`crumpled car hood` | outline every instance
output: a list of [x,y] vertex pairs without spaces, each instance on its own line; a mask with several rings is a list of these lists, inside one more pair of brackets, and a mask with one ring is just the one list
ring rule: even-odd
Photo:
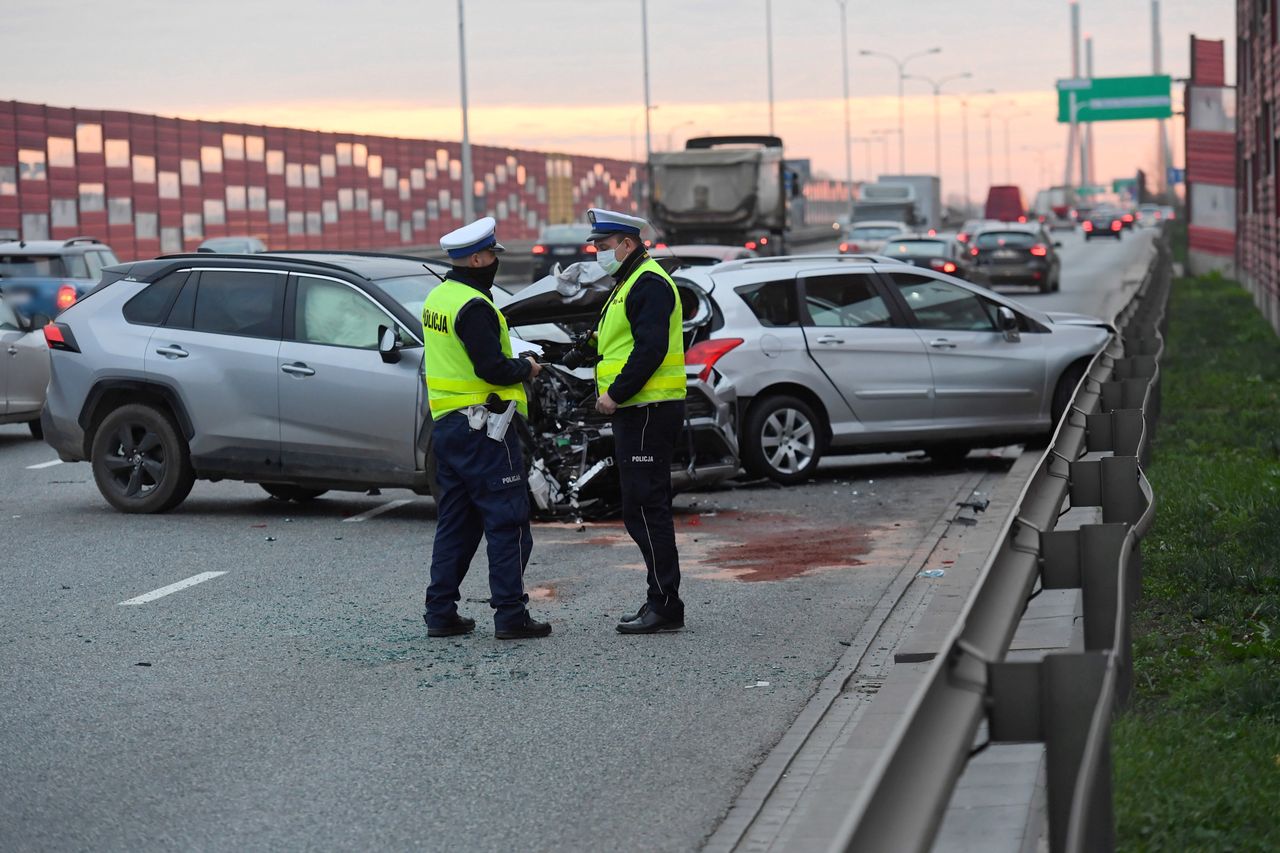
[[597,319],[614,286],[614,280],[596,262],[578,262],[569,266],[557,274],[548,275],[519,291],[502,309],[510,327],[539,323],[557,323]]

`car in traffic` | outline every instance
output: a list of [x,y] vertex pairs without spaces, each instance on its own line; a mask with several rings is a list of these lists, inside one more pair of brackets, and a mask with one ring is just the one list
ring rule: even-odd
[[1020,188],[1015,185],[999,185],[990,187],[984,209],[984,219],[1002,222],[1026,222],[1026,208],[1024,204]]
[[49,381],[49,354],[41,328],[47,318],[40,316],[32,318],[17,313],[9,306],[7,298],[0,293],[0,424],[26,423],[33,437],[42,438],[40,415],[45,399],[45,391]]
[[1061,260],[1056,250],[1061,247],[1061,243],[1054,241],[1039,223],[1024,224],[1008,223],[978,232],[970,243],[969,251],[974,279],[992,286],[999,284],[1027,284],[1037,286],[1042,293],[1056,292],[1060,289],[1061,275]]
[[71,306],[96,285],[104,268],[119,262],[109,247],[94,237],[81,236],[63,240],[16,241],[0,243],[0,291],[7,295],[10,309],[28,318],[38,315],[54,317]]
[[1087,242],[1096,237],[1109,237],[1118,240],[1122,239],[1124,225],[1121,212],[1109,207],[1099,206],[1093,208],[1082,214],[1080,221],[1081,230]]
[[577,262],[595,261],[596,247],[587,239],[592,229],[591,224],[581,223],[547,225],[543,227],[532,250],[534,261],[532,277],[537,280],[551,273],[555,265],[559,264],[563,269]]
[[910,230],[904,222],[885,220],[867,220],[853,223],[844,233],[839,244],[839,251],[843,254],[871,254],[878,253],[887,241],[898,236],[910,233]]
[[672,258],[676,260],[678,267],[701,266],[708,266],[728,261],[752,258],[760,256],[757,251],[745,247],[710,244],[693,244],[669,246],[661,244],[649,250],[650,256],[656,259]]
[[198,252],[228,253],[235,254],[253,254],[267,251],[267,246],[260,238],[252,236],[231,236],[205,239],[197,248]]
[[1104,320],[1084,315],[1041,311],[988,289],[930,269],[908,266],[880,256],[830,255],[754,259],[674,272],[677,286],[698,288],[711,298],[717,320],[686,357],[689,363],[733,383],[740,412],[738,442],[746,470],[785,484],[808,480],[824,455],[925,449],[936,462],[955,462],[973,449],[1049,436],[1065,410],[1088,363],[1114,332]]
[[1002,225],[1002,223],[996,220],[976,219],[969,219],[964,222],[956,235],[956,241],[966,245],[977,232],[985,228]]
[[[200,253],[161,257],[107,269],[101,285],[44,329],[52,369],[42,421],[46,441],[67,461],[89,460],[100,493],[118,511],[140,513],[164,512],[183,502],[197,479],[252,481],[280,500],[306,501],[330,491],[402,486],[425,494],[433,490],[432,422],[426,401],[420,309],[446,266],[393,255],[290,252],[243,255]],[[591,377],[546,371],[532,387],[529,428],[523,435],[530,456],[529,486],[553,480],[558,486],[533,494],[543,515],[607,515],[619,502],[609,424],[595,413]],[[672,483],[705,482],[737,471],[736,443],[732,437],[732,387],[716,389],[695,375],[689,383],[702,407],[690,405],[689,436],[679,442]],[[715,443],[703,434],[724,435],[713,459],[696,455]],[[514,300],[495,288],[494,303],[506,309]],[[605,278],[598,264],[582,264]]]
[[968,281],[973,275],[972,266],[967,248],[955,238],[945,235],[930,236],[926,234],[891,239],[883,246],[879,254],[916,266],[936,270]]

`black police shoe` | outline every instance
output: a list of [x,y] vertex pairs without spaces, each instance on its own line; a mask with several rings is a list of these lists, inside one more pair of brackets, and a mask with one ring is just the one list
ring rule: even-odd
[[511,627],[496,630],[495,635],[497,639],[506,640],[519,639],[540,638],[548,636],[552,633],[552,627],[549,623],[536,621],[526,611],[522,621]]
[[622,617],[620,621],[623,623],[632,623],[641,619],[649,610],[649,605],[647,601],[633,614]]
[[684,628],[683,616],[676,618],[664,617],[646,606],[641,608],[641,612],[636,614],[638,618],[629,620],[625,619],[615,627],[618,632],[624,634],[648,634],[678,631]]
[[428,623],[428,637],[447,637],[468,634],[474,630],[476,624],[474,619],[463,617],[455,612],[450,621],[441,626],[433,627]]

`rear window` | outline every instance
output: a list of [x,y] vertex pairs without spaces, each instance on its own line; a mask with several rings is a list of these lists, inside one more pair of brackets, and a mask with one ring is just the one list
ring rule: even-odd
[[584,243],[591,232],[591,225],[557,225],[555,226],[548,226],[543,229],[539,238],[539,242],[575,243]]
[[1029,248],[1037,243],[1036,236],[1025,232],[1008,231],[1010,232],[986,232],[978,236],[976,240],[976,246],[983,249],[1000,248]]
[[878,240],[893,237],[902,233],[902,229],[896,227],[882,226],[867,226],[863,227],[855,227],[850,230],[849,237],[853,239],[874,240]]
[[948,256],[948,247],[946,241],[920,240],[911,240],[909,241],[891,241],[885,245],[881,253],[890,256],[927,257]]
[[0,276],[11,278],[30,277],[69,277],[88,278],[88,270],[83,258],[79,256],[13,254],[0,256]]
[[128,301],[123,308],[123,313],[126,320],[132,323],[148,325],[160,325],[167,315],[171,304],[189,275],[189,271],[179,271],[168,275],[151,284]]
[[794,279],[785,281],[768,282],[736,288],[735,292],[741,297],[762,325],[770,327],[799,326],[799,319]]

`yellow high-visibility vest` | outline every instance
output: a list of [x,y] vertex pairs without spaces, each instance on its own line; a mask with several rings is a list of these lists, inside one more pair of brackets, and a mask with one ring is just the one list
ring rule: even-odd
[[449,413],[470,406],[484,404],[492,393],[504,400],[514,400],[521,415],[528,416],[527,399],[523,383],[506,386],[493,385],[478,377],[461,339],[456,335],[456,318],[462,307],[475,298],[483,299],[494,311],[499,321],[502,353],[508,358],[512,357],[512,349],[506,321],[489,296],[465,284],[447,279],[430,291],[424,303],[422,315],[426,381],[432,418],[437,420]]
[[635,346],[635,342],[630,322],[626,315],[625,302],[630,290],[642,274],[649,272],[658,274],[671,288],[675,302],[669,319],[667,352],[659,366],[637,393],[625,401],[617,401],[621,407],[646,403],[684,399],[686,395],[686,382],[680,298],[676,286],[668,274],[653,259],[645,259],[612,294],[603,314],[598,334],[597,346],[601,359],[596,368],[597,391],[601,395],[606,393],[624,367]]

